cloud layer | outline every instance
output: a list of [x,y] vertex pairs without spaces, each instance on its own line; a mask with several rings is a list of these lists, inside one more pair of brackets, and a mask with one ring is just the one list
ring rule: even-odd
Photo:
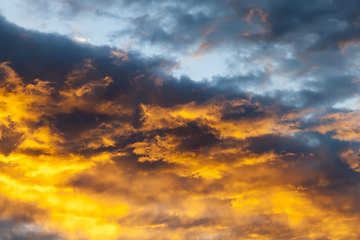
[[[316,1],[312,3],[281,1],[273,3],[262,1],[186,1],[179,4],[167,0],[162,5],[157,1],[123,1],[126,7],[140,12],[128,29],[112,34],[130,34],[138,41],[172,48],[196,58],[225,48],[238,49],[241,53],[229,62],[229,66],[244,67],[244,71],[237,74],[218,76],[206,81],[194,81],[185,76],[176,78],[170,72],[178,63],[176,59],[160,55],[149,57],[135,51],[74,41],[57,34],[47,34],[23,29],[0,17],[0,220],[0,239],[278,239],[360,239],[359,223],[360,143],[358,100],[359,84],[357,69],[357,1]],[[119,7],[118,1],[65,1],[56,15],[77,17],[87,11],[111,18],[117,18],[107,11],[108,7]],[[154,23],[161,17],[150,11],[160,4],[165,23]],[[346,109],[347,100],[352,105]]]

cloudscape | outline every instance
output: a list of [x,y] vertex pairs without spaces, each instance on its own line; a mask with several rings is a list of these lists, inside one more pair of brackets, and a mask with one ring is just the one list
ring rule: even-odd
[[16,0],[0,2],[0,240],[122,240],[157,239],[332,240],[360,239],[360,94],[360,2],[356,0],[160,0]]

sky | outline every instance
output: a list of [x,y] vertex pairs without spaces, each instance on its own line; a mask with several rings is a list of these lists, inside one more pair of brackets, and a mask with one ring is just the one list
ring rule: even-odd
[[167,239],[206,240],[210,239],[273,240],[339,240],[360,239],[360,110],[360,11],[360,2],[356,0],[297,0],[102,0],[15,0],[0,2],[0,240],[112,240]]

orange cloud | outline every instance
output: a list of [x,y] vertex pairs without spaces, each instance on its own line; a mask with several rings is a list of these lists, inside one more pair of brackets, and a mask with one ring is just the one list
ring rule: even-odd
[[360,141],[360,133],[359,128],[360,120],[360,116],[358,111],[352,111],[354,112],[342,113],[344,112],[326,114],[317,118],[320,120],[320,125],[312,127],[311,129],[318,131],[325,134],[325,133],[334,132],[334,137],[338,139],[350,141]]
[[119,50],[114,51],[116,50],[111,51],[111,57],[117,59],[112,63],[118,65],[119,65],[125,62],[129,61],[128,52],[128,50],[125,50],[123,51],[119,49]]
[[260,18],[261,22],[266,23],[267,23],[267,19],[269,15],[269,14],[265,12],[258,8],[252,8],[251,10],[250,8],[248,15],[246,17],[246,21],[249,23],[253,22],[252,21],[252,19],[255,13],[257,13]]
[[349,46],[358,46],[358,40],[353,39],[351,40],[340,42],[338,43],[338,47],[342,53],[344,53],[346,48]]
[[[0,216],[4,219],[18,219],[35,224],[45,231],[59,233],[63,239],[195,239],[199,238],[228,239],[294,239],[299,236],[308,239],[357,239],[360,235],[357,225],[359,218],[352,195],[333,195],[325,189],[332,187],[325,173],[320,170],[307,167],[317,161],[318,152],[307,150],[303,152],[276,150],[289,141],[298,141],[293,135],[299,132],[299,120],[314,110],[290,111],[284,113],[252,99],[236,99],[214,98],[202,103],[193,102],[167,106],[143,103],[139,109],[133,109],[117,99],[105,101],[96,97],[115,83],[112,77],[83,79],[95,69],[89,60],[69,74],[62,90],[57,90],[48,82],[37,80],[26,84],[6,62],[0,65],[6,76],[0,84],[0,119],[1,123],[0,152]],[[325,133],[340,125],[335,136],[340,139],[357,140],[356,129],[357,113],[323,115],[335,123],[322,124],[316,131]],[[65,126],[73,130],[67,132],[57,125],[61,117],[81,112],[85,116],[80,123],[73,119]],[[357,171],[357,151],[349,150],[341,153],[342,160]],[[75,132],[84,125],[91,114],[96,115],[92,124],[75,136]],[[135,113],[140,123],[135,124],[124,120],[131,118]],[[274,143],[271,136],[287,139]],[[99,120],[104,114],[107,118],[103,122]]]

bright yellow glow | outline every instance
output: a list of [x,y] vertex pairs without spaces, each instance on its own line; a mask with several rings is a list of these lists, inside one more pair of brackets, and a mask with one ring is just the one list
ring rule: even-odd
[[[321,194],[306,188],[306,178],[291,168],[301,156],[295,153],[280,153],[273,150],[256,152],[248,149],[248,138],[274,134],[284,136],[297,132],[295,123],[286,122],[298,118],[312,110],[280,116],[270,110],[262,109],[259,103],[248,101],[212,100],[201,105],[190,103],[167,108],[149,105],[142,105],[141,117],[143,124],[137,127],[117,121],[107,122],[81,133],[77,140],[67,139],[64,133],[58,131],[50,121],[46,114],[71,113],[74,109],[113,116],[129,116],[134,111],[125,106],[116,106],[111,102],[93,106],[85,99],[97,88],[103,89],[113,82],[111,78],[99,79],[76,88],[66,88],[60,92],[61,102],[51,101],[49,83],[38,80],[33,84],[25,84],[7,64],[3,62],[0,66],[7,74],[6,86],[0,86],[0,129],[0,139],[15,139],[17,144],[8,146],[0,155],[0,206],[7,206],[1,217],[14,218],[28,209],[33,222],[47,231],[59,233],[64,239],[76,240],[121,239],[193,239],[238,239],[274,239],[285,233],[282,239],[297,239],[292,236],[300,236],[304,239],[355,239],[359,235],[358,224],[360,218],[349,211],[352,199],[344,198],[345,206],[334,206],[334,195]],[[318,131],[325,133],[334,129],[337,122],[341,122],[342,128],[338,128],[335,137],[342,139],[358,139],[358,134],[353,124],[358,124],[358,113],[326,115],[326,119],[335,119],[334,123],[321,126]],[[224,108],[248,106],[260,108],[265,114],[261,118],[250,119],[242,118],[222,119]],[[340,156],[351,168],[358,171],[358,152],[350,150]],[[73,72],[68,78],[67,84],[76,81],[93,68],[88,60],[84,68]],[[130,138],[128,146],[118,145],[119,138],[125,139],[137,133],[138,138]],[[315,179],[315,187],[326,185],[326,179]],[[211,137],[222,140],[200,145],[201,141],[208,141]],[[78,151],[71,150],[74,144],[79,144]],[[292,162],[281,161],[281,158],[291,158]],[[31,210],[30,206],[39,210]]]

